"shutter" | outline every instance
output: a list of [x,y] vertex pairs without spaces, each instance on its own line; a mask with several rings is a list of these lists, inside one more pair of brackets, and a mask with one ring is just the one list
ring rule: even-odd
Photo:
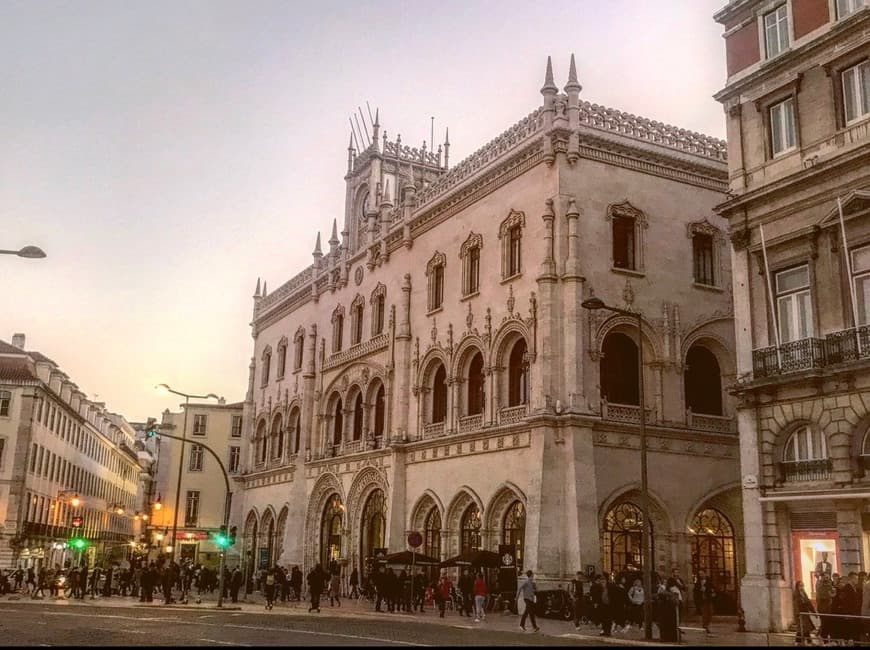
[[837,530],[836,513],[832,512],[791,512],[791,530]]

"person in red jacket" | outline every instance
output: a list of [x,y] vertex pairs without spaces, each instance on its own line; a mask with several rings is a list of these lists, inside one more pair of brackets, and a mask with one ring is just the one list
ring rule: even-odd
[[443,618],[445,614],[446,603],[450,598],[452,584],[446,574],[442,574],[435,593],[440,617]]
[[481,620],[485,620],[485,605],[488,592],[487,586],[482,573],[478,573],[473,586],[475,622],[480,622]]

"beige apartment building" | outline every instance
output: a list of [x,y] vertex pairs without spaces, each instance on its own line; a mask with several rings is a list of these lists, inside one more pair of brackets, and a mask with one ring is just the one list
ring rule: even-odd
[[[139,534],[139,521],[135,519],[140,472],[139,460],[134,447],[134,431],[122,416],[108,412],[104,403],[91,401],[50,358],[39,352],[25,349],[25,335],[16,333],[11,344],[0,341],[0,567],[52,567],[69,562],[106,563],[126,559]],[[75,536],[87,538],[89,545],[81,554],[66,545]]]
[[[463,161],[449,167],[450,144],[410,146],[382,131],[376,111],[368,143],[350,142],[345,173],[346,213],[323,248],[318,233],[312,264],[271,292],[257,282],[252,320],[254,347],[244,413],[243,495],[233,503],[247,575],[273,562],[310,569],[318,562],[363,570],[376,549],[405,550],[407,532],[421,532],[424,552],[442,559],[474,549],[508,550],[545,585],[563,583],[578,570],[619,571],[640,567],[643,517],[639,507],[639,409],[638,345],[643,345],[655,570],[668,575],[675,567],[686,577],[704,567],[722,582],[721,611],[735,611],[742,564],[742,522],[733,399],[725,389],[734,379],[732,302],[725,220],[714,213],[727,188],[725,142],[582,100],[573,56],[562,93],[548,62],[540,105]],[[614,306],[643,313],[643,333],[640,338],[632,317],[583,310],[580,302],[594,295]]]
[[870,441],[867,436],[870,419],[870,281],[870,9],[864,0],[732,0],[714,16],[725,29],[728,75],[725,88],[717,95],[727,114],[730,194],[716,210],[730,222],[738,381],[735,388],[740,439],[747,570],[741,593],[749,630],[780,630],[792,621],[792,588],[799,579],[813,598],[818,575],[828,567],[841,574],[870,569]]
[[[207,445],[219,456],[230,479],[230,485],[236,499],[241,499],[235,479],[241,470],[242,436],[242,403],[226,404],[222,398],[219,403],[191,403],[177,412],[164,411],[159,430],[188,439],[191,443],[183,443],[158,434],[156,438],[156,479],[152,487],[151,518],[147,539],[152,559],[167,552],[178,560],[187,560],[218,567],[220,550],[213,537],[223,523],[227,491],[223,473],[216,460],[202,445]],[[227,566],[238,564],[238,550],[230,548],[227,553]],[[173,523],[176,528],[176,539],[172,540]]]

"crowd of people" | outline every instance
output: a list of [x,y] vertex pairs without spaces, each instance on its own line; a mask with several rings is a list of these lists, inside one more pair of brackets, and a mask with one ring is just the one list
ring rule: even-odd
[[796,642],[799,646],[812,644],[813,631],[824,642],[836,641],[858,643],[870,641],[870,622],[859,617],[870,617],[870,579],[865,571],[859,573],[851,572],[844,577],[837,573],[823,572],[816,579],[815,587],[816,607],[812,602],[802,581],[796,582],[793,594],[793,609],[796,626]]

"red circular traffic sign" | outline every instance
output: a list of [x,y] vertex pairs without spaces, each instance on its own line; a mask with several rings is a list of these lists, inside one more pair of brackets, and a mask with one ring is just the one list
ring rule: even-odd
[[418,532],[415,531],[408,534],[407,540],[409,545],[413,548],[417,548],[421,546],[423,542],[423,536]]

